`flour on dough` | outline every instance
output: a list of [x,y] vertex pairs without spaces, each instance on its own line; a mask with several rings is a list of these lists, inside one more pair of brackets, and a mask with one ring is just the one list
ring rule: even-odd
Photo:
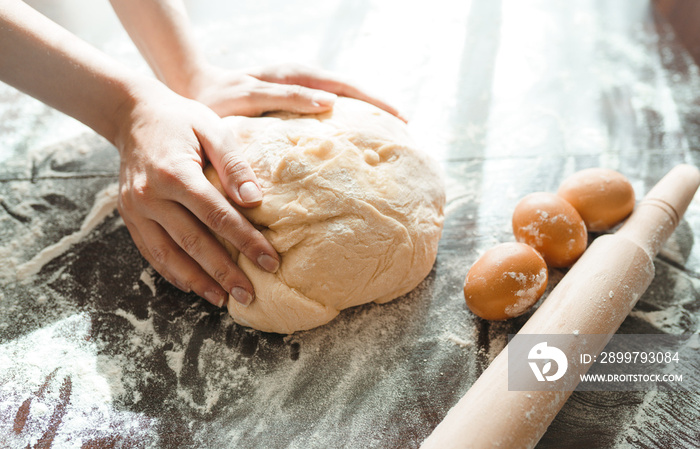
[[[266,237],[281,256],[281,267],[275,275],[259,269],[246,257],[224,242],[255,288],[255,300],[246,308],[230,298],[227,308],[236,322],[259,330],[286,334],[319,326],[329,322],[343,309],[371,302],[384,303],[412,291],[427,275],[434,264],[443,223],[444,190],[440,173],[434,161],[416,147],[408,135],[404,123],[389,114],[361,101],[339,97],[332,112],[305,116],[288,113],[278,113],[259,118],[233,117],[226,119],[238,136],[239,144],[258,177],[264,196],[262,204],[254,209],[238,208]],[[213,168],[205,169],[208,179],[223,193],[221,184]]]

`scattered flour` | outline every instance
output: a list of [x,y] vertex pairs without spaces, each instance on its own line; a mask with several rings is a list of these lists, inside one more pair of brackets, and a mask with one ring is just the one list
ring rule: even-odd
[[86,236],[108,216],[112,214],[116,208],[118,191],[118,184],[114,183],[97,193],[93,207],[86,217],[79,230],[74,233],[64,237],[59,241],[43,249],[33,258],[17,267],[17,279],[21,281],[27,280],[31,276],[39,272],[45,264],[68,251],[71,247],[80,241]]
[[[227,335],[216,334],[195,345],[193,326],[207,317],[187,311],[167,322],[165,331],[155,325],[156,312],[148,306],[147,318],[120,307],[112,314],[126,320],[126,341],[111,352],[102,351],[102,343],[94,339],[90,314],[82,312],[0,345],[0,435],[9,435],[8,447],[34,446],[46,429],[46,419],[59,410],[70,378],[70,399],[53,447],[81,447],[99,435],[131,435],[143,447],[165,447],[153,438],[158,419],[116,404],[125,398],[137,405],[163,375],[135,362],[139,356],[147,360],[163,346],[164,360],[174,379],[172,387],[180,411],[189,418],[188,426],[202,447],[224,432],[228,448],[250,443],[240,428],[274,444],[273,433],[302,421],[309,430],[284,447],[308,447],[308,442],[339,444],[333,435],[345,431],[343,441],[381,448],[382,439],[368,441],[363,433],[351,434],[350,427],[363,432],[378,425],[390,430],[415,418],[410,412],[412,405],[420,414],[419,403],[410,401],[440,382],[426,382],[419,391],[411,389],[417,379],[435,381],[453,353],[436,347],[435,336],[458,354],[479,346],[469,333],[455,330],[469,319],[463,304],[456,305],[445,298],[459,297],[459,288],[444,284],[444,279],[462,281],[464,267],[459,256],[453,266],[439,259],[436,290],[416,292],[421,299],[379,307],[370,305],[339,320],[331,327],[278,340],[243,331],[235,335],[240,340],[261,338],[246,357],[240,345],[226,343]],[[500,154],[520,154],[524,144],[534,147],[550,140],[543,125],[554,122],[553,129],[562,135],[561,147],[573,154],[595,155],[606,165],[616,165],[620,156],[606,129],[590,117],[580,116],[571,124],[548,105],[532,110],[522,110],[517,89],[526,86],[528,95],[539,78],[525,71],[521,83],[510,75],[500,79],[510,86],[494,86],[491,113],[498,121],[484,125],[467,122],[463,130],[466,140],[505,149]],[[631,116],[637,119],[669,102],[670,93],[663,80],[645,81],[639,75],[659,71],[657,55],[628,37],[602,39],[607,56],[580,71],[586,78],[595,78],[607,96],[622,92],[631,100]],[[20,266],[15,255],[44,234],[36,228],[0,246],[0,278],[4,281],[18,277],[27,280],[85,236],[113,211],[116,189],[101,192],[79,231],[42,250],[30,261]],[[457,180],[448,176],[448,217],[464,206],[478,202],[477,226],[481,237],[495,241],[492,224],[478,217],[497,215],[500,201],[479,201],[479,179]],[[530,51],[523,53],[520,39],[500,42],[504,62],[529,62],[523,67],[530,70],[546,54],[538,42],[526,42]],[[657,312],[631,312],[667,332],[678,331],[684,314],[680,307],[671,306]],[[24,119],[47,109],[27,102],[16,116],[26,131],[0,134],[3,163],[6,149],[26,144],[22,139],[32,125]],[[656,392],[647,393],[630,427],[622,433],[631,435],[659,417],[653,413]],[[495,324],[489,334],[488,359],[492,360],[506,345],[507,327]],[[12,432],[19,409],[26,399],[33,397],[22,434]],[[590,19],[582,36],[605,36],[600,20]],[[671,137],[680,128],[674,117],[665,116],[660,131]],[[434,108],[420,107],[423,114],[437,117],[422,123],[441,125],[448,122]],[[154,273],[145,269],[138,278],[156,296]],[[295,345],[302,346],[297,360],[282,360],[278,354]],[[412,351],[417,349],[429,375],[418,377]],[[445,98],[458,99],[457,95],[434,96],[429,88],[418,92],[441,104]],[[503,197],[502,183],[485,184],[482,190]],[[228,25],[219,32],[202,33],[216,45],[222,32],[233,36]],[[408,57],[426,76],[432,64]],[[511,10],[519,3],[510,2],[510,20],[523,21]],[[506,119],[511,110],[513,116],[529,118],[523,123]],[[409,410],[392,422],[389,415],[397,410]],[[575,95],[575,99],[599,99],[599,95]],[[434,298],[430,310],[423,309],[426,297]],[[500,67],[499,74],[519,73],[506,67]],[[346,57],[348,66],[357,68],[356,59]],[[228,333],[231,328],[223,323],[217,331]],[[508,186],[507,196],[513,197],[518,190]],[[426,143],[434,143],[433,132],[427,134]],[[27,190],[27,184],[17,184],[16,191]],[[376,345],[380,336],[390,345]],[[545,33],[526,33],[528,39]],[[573,70],[560,78],[577,76]],[[367,48],[375,43],[365,36]],[[0,290],[0,300],[10,297]],[[494,136],[502,136],[503,142],[493,141]],[[464,42],[461,33],[454,42]],[[533,8],[522,2],[520,8]],[[367,31],[377,33],[381,26]]]
[[150,348],[155,345],[158,346],[163,344],[154,328],[153,323],[153,318],[152,316],[144,320],[140,320],[132,314],[121,309],[117,309],[114,314],[126,319],[132,326],[138,337],[131,341],[137,346],[144,348]]
[[15,280],[17,279],[18,267],[20,264],[19,254],[22,254],[24,248],[30,247],[44,235],[43,230],[39,227],[32,227],[26,232],[20,233],[14,238],[0,246],[0,260],[2,260],[2,264],[0,264],[0,280],[4,282]]
[[447,340],[461,347],[465,348],[469,347],[473,347],[475,344],[473,341],[465,339],[455,334],[451,333],[444,338]]
[[503,274],[509,276],[516,280],[523,288],[514,293],[520,299],[514,304],[510,305],[505,308],[506,315],[511,316],[517,316],[522,313],[534,303],[533,299],[537,299],[537,293],[547,281],[547,276],[548,272],[546,267],[536,274],[528,276],[522,273],[507,272]]
[[[139,280],[145,284],[148,287],[152,294],[152,296],[156,296],[155,277],[155,270],[149,266],[143,270],[140,276]],[[138,288],[137,284],[134,288]]]
[[[55,432],[51,439],[54,447],[80,447],[96,437],[112,435],[115,430],[148,441],[154,439],[147,431],[154,424],[154,419],[142,414],[121,410],[115,406],[115,398],[124,393],[124,386],[120,384],[121,365],[98,353],[96,345],[90,341],[92,323],[89,314],[81,313],[62,320],[0,346],[0,434],[4,439],[5,447],[34,447],[40,438],[45,438],[52,422],[60,422],[60,432]],[[47,415],[53,416],[50,421],[46,420]]]
[[633,310],[629,315],[641,319],[651,324],[658,329],[670,334],[682,334],[688,332],[683,323],[688,321],[689,312],[681,305],[671,305],[665,309],[656,311],[649,311]]

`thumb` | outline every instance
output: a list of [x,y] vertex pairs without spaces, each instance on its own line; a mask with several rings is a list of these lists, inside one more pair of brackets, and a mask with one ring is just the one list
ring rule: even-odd
[[214,133],[199,133],[200,141],[207,157],[215,169],[225,191],[234,202],[243,207],[253,207],[259,205],[262,200],[262,191],[258,180],[249,164],[241,152],[232,132],[222,123]]

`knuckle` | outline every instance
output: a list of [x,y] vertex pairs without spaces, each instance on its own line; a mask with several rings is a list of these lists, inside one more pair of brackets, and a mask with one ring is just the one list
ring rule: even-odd
[[154,184],[168,188],[175,186],[181,183],[182,178],[178,170],[173,166],[168,166],[166,167],[161,167],[157,170],[156,181],[155,183],[149,183],[145,186],[147,193],[152,193],[155,189]]
[[123,186],[119,193],[118,204],[120,210],[127,211],[134,211],[141,210],[145,207],[148,208],[148,205],[157,197],[152,184],[146,180],[143,179],[132,182],[129,186]]
[[240,235],[237,242],[238,243],[237,247],[241,253],[248,255],[253,254],[260,252],[261,251],[256,250],[260,247],[257,232],[252,233],[247,233]]
[[291,99],[298,99],[304,97],[305,90],[302,86],[294,84],[292,84],[287,87],[287,96]]
[[232,266],[228,265],[224,265],[215,269],[212,275],[215,281],[221,285],[228,290],[233,286],[232,281],[230,281],[230,276],[232,272]]
[[191,255],[198,254],[201,248],[201,239],[199,235],[193,232],[183,235],[180,241],[180,245],[185,252]]
[[237,155],[229,153],[222,162],[222,169],[226,177],[238,178],[244,174],[248,169],[248,163]]
[[221,233],[226,226],[229,221],[229,212],[223,209],[218,208],[214,208],[209,210],[205,218],[207,226],[216,233]]
[[151,186],[147,183],[143,182],[144,183],[140,183],[132,185],[130,194],[124,196],[130,201],[131,205],[135,205],[139,203],[143,203],[147,202],[152,195],[152,190]]
[[168,248],[164,246],[160,245],[156,245],[151,247],[148,251],[156,264],[163,266],[165,266],[170,252]]

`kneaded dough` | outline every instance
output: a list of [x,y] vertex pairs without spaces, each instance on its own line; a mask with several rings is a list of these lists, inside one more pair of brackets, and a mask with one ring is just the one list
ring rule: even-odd
[[[443,223],[444,189],[439,169],[427,154],[417,149],[407,133],[403,122],[378,108],[357,100],[339,98],[332,112],[316,115],[277,113],[257,118],[233,117],[226,119],[235,132],[239,146],[258,177],[264,196],[262,204],[253,209],[238,208],[266,237],[282,257],[278,273],[272,274],[262,270],[228,243],[222,241],[255,287],[255,300],[246,308],[230,297],[228,303],[229,312],[237,323],[264,331],[286,334],[309,329],[328,323],[343,309],[371,302],[384,303],[412,291],[428,274],[434,263]],[[204,173],[223,194],[223,189],[214,169],[208,166]]]

